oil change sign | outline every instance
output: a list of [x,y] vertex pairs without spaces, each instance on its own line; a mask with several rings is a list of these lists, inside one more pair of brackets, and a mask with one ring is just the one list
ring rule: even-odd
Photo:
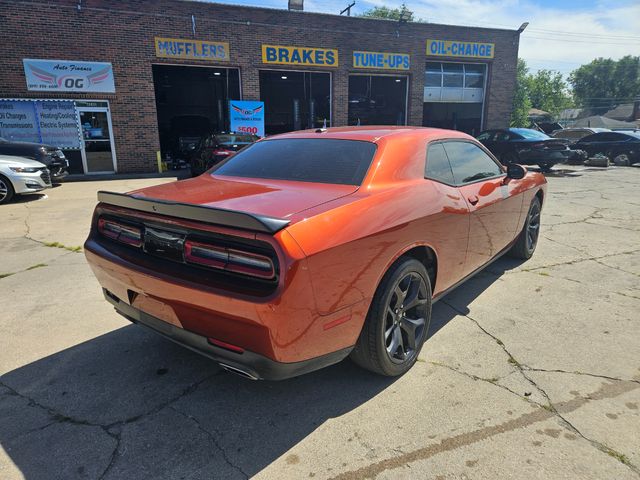
[[467,58],[485,58],[489,59],[494,58],[495,44],[491,43],[483,43],[459,41],[439,40],[426,40],[426,54],[432,56],[460,57]]
[[410,55],[408,54],[381,52],[355,51],[353,53],[353,68],[372,69],[401,70],[409,70],[410,66]]
[[265,134],[264,127],[265,111],[263,102],[257,101],[246,101],[232,100],[229,102],[230,114],[230,131],[238,133],[244,133],[256,135],[263,137]]
[[157,57],[168,58],[174,58],[209,61],[229,61],[229,44],[226,42],[217,42],[183,39],[155,37],[155,48]]
[[23,59],[26,81],[28,90],[36,91],[65,92],[90,92],[115,93],[115,85],[111,63],[100,62],[66,61],[30,59]]
[[336,49],[316,48],[270,45],[262,44],[262,62],[268,64],[295,65],[327,67],[338,67],[338,52]]

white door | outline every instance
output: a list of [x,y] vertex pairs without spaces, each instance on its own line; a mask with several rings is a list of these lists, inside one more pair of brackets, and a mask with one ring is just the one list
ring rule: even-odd
[[83,141],[82,158],[84,171],[86,174],[105,173],[114,173],[116,170],[116,158],[112,132],[112,127],[109,109],[105,107],[77,107],[79,115]]

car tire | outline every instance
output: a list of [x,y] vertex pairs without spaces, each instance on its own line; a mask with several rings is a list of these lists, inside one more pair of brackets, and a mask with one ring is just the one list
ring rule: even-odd
[[519,234],[515,243],[509,251],[509,256],[524,260],[528,260],[533,254],[537,245],[540,229],[541,207],[541,203],[537,195],[533,200],[531,204],[522,230]]
[[[431,317],[432,295],[430,280],[425,267],[420,261],[410,257],[402,257],[390,267],[384,276],[374,296],[361,333],[354,349],[351,354],[351,358],[358,366],[384,376],[399,376],[408,371],[415,363],[426,339]],[[408,298],[411,303],[405,305]]]
[[0,204],[9,203],[15,195],[15,191],[11,182],[7,178],[0,174]]
[[513,152],[508,152],[504,154],[500,157],[500,159],[501,163],[506,166],[507,165],[520,162],[519,161],[519,159],[518,155]]

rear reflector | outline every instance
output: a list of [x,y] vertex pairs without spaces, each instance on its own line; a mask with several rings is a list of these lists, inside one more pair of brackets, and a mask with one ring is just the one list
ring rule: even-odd
[[229,249],[224,247],[187,240],[184,247],[185,251],[185,260],[189,263],[205,266],[248,275],[266,279],[272,279],[275,275],[275,270],[272,260],[267,256],[233,249]]
[[237,353],[243,353],[244,349],[235,345],[230,344],[213,338],[207,338],[208,342],[213,345]]
[[98,229],[101,234],[112,239],[132,246],[139,247],[142,245],[142,232],[140,228],[134,227],[109,220],[103,218],[99,218],[98,223]]

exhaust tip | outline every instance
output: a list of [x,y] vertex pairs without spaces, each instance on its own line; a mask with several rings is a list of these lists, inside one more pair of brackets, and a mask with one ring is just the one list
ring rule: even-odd
[[256,376],[246,371],[239,368],[222,363],[219,363],[219,366],[225,370],[243,377],[252,380],[259,380],[259,377]]

